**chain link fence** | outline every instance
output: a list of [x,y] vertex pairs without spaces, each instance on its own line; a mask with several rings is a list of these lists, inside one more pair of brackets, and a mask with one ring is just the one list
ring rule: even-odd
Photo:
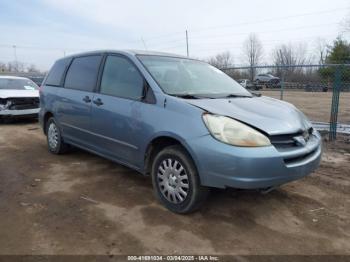
[[[350,64],[344,65],[302,65],[280,66],[233,67],[220,69],[237,81],[244,87],[254,92],[258,92],[265,96],[268,96],[286,101],[292,103],[304,113],[313,123],[316,128],[322,131],[329,131],[329,140],[335,140],[338,133],[343,133],[350,134]],[[45,76],[39,73],[12,73],[0,72],[0,75],[14,75],[28,77],[39,84]]]
[[223,68],[222,70],[237,81],[246,88],[255,92],[292,103],[298,108],[313,122],[315,127],[322,131],[329,131],[329,140],[335,140],[338,132],[350,134],[350,65],[293,65],[291,66],[266,66],[244,67],[237,67]]

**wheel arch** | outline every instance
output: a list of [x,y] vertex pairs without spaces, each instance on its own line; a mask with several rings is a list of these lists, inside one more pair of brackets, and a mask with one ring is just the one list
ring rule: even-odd
[[167,134],[165,136],[164,134],[155,137],[149,142],[146,148],[144,156],[144,163],[143,168],[144,174],[149,175],[151,172],[152,164],[154,159],[158,152],[169,146],[176,145],[178,145],[182,147],[189,156],[193,162],[198,172],[198,170],[197,165],[195,159],[191,150],[184,140],[178,137]]
[[43,125],[43,131],[45,135],[47,135],[46,132],[46,128],[47,130],[46,126],[49,119],[54,116],[52,112],[51,111],[47,111],[47,113],[46,111],[43,118],[43,122],[42,127]]

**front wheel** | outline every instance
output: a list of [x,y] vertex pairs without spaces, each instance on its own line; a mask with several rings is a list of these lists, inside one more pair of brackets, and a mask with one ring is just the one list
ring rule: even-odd
[[200,185],[199,177],[195,166],[191,158],[185,150],[180,146],[177,145],[168,147],[159,152],[155,158],[152,167],[152,182],[155,193],[159,200],[165,207],[174,212],[183,214],[192,212],[199,208],[208,195],[209,189]]
[[56,123],[54,118],[52,116],[47,122],[46,127],[46,131],[48,148],[51,153],[57,154],[61,154],[66,152],[69,146],[65,143],[63,141],[60,130]]

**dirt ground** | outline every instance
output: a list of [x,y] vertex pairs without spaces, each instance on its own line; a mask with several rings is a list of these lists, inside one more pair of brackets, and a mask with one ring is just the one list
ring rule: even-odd
[[215,190],[199,212],[185,216],[173,214],[158,204],[153,195],[150,178],[141,176],[129,169],[104,159],[79,150],[60,156],[53,155],[48,152],[45,138],[36,122],[17,122],[10,124],[0,124],[0,254],[173,254],[350,254],[350,142],[325,143],[325,150],[321,166],[316,172],[306,178],[286,185],[266,195],[254,191],[232,190]]
[[[284,100],[293,104],[298,108],[313,121],[329,122],[330,118],[331,107],[332,97],[332,92],[309,92],[289,90],[284,90]],[[350,124],[350,92],[341,92],[339,99],[339,107],[338,122],[345,124]],[[280,99],[280,91],[278,90],[270,91],[272,90],[261,90],[257,91],[263,95],[272,97]]]

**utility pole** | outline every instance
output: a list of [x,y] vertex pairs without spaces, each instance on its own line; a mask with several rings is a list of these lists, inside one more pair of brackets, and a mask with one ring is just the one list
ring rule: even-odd
[[15,64],[15,68],[16,66],[15,71],[18,72],[18,63],[17,56],[16,45],[13,45],[14,52]]
[[284,83],[285,73],[286,67],[285,69],[285,64],[282,51],[281,49],[279,50],[280,54],[282,67],[281,78],[281,85],[280,96],[280,100],[283,100],[284,92]]
[[186,43],[187,53],[187,57],[189,57],[189,51],[188,38],[188,32],[186,29]]

